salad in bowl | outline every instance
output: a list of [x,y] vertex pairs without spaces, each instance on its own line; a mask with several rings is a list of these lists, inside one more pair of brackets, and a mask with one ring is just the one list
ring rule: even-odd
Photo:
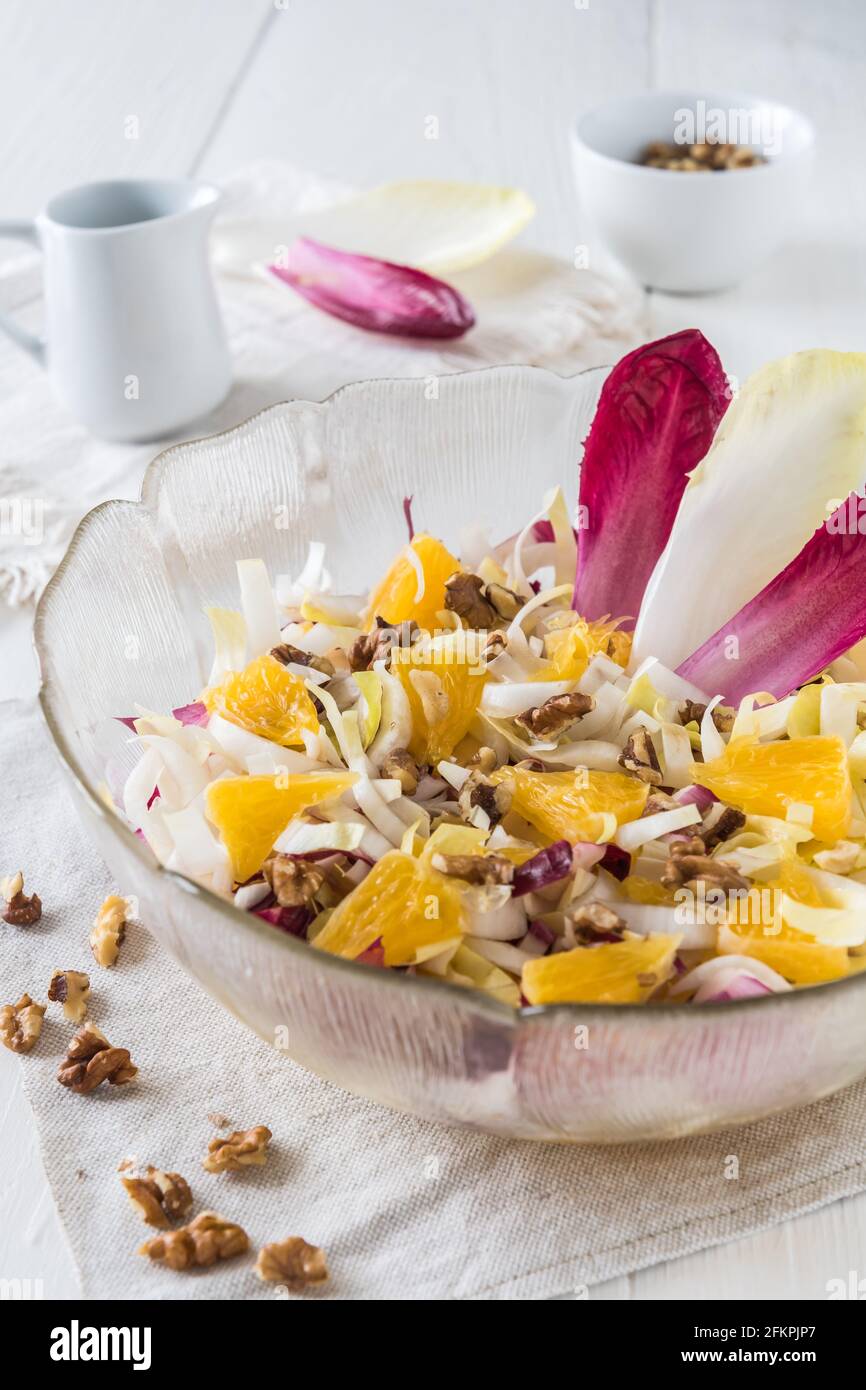
[[700,1005],[752,999],[844,979],[866,965],[866,677],[857,645],[866,634],[866,544],[859,523],[866,470],[866,356],[812,350],[770,365],[734,391],[711,344],[694,330],[639,348],[604,379],[579,469],[548,491],[517,532],[503,536],[493,508],[475,522],[457,507],[447,535],[428,529],[411,496],[382,496],[382,508],[404,513],[406,540],[367,591],[334,582],[327,545],[313,539],[302,567],[280,570],[254,554],[236,553],[237,607],[205,604],[213,645],[208,677],[171,709],[106,710],[126,726],[136,760],[122,779],[110,771],[101,794],[162,864],[320,955],[478,992],[515,1011],[550,1005]]

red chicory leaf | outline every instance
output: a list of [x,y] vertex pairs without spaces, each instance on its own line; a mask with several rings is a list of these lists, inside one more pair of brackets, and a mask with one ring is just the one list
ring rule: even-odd
[[623,881],[631,871],[631,856],[629,852],[612,843],[608,843],[604,848],[604,854],[600,861],[599,867],[605,870],[618,880]]
[[512,893],[514,897],[519,897],[565,878],[571,872],[574,855],[571,844],[566,840],[560,840],[543,849],[515,869],[512,884]]
[[208,721],[209,713],[205,704],[200,701],[196,701],[172,710],[173,717],[185,726],[204,726]]
[[590,621],[609,615],[636,619],[647,582],[668,539],[688,475],[706,454],[730,398],[729,386],[718,355],[698,330],[685,330],[637,349],[618,362],[604,383],[581,464],[579,552],[573,608]]
[[780,698],[812,678],[866,635],[866,537],[857,530],[861,498],[854,492],[818,529],[798,554],[771,582],[677,668],[678,673],[709,691],[735,703],[748,694],[763,690]]
[[446,283],[414,268],[342,251],[302,237],[289,246],[283,265],[269,265],[269,271],[317,307],[364,329],[398,335],[431,338],[455,338],[466,332],[475,322],[474,312],[466,299]]
[[308,925],[313,915],[308,908],[302,906],[286,908],[275,903],[266,907],[257,907],[252,910],[255,915],[267,921],[279,929],[293,936],[304,937]]

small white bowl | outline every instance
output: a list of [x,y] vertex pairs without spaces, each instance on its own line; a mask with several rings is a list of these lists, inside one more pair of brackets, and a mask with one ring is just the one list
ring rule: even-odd
[[[808,186],[815,132],[810,121],[792,108],[741,93],[683,90],[645,93],[610,102],[583,115],[571,133],[581,205],[615,256],[646,286],[674,292],[706,292],[731,287],[768,258],[792,231]],[[703,135],[751,147],[765,156],[767,163],[737,170],[691,172],[650,168],[637,163],[649,143],[656,140],[687,144],[690,125],[698,143]]]

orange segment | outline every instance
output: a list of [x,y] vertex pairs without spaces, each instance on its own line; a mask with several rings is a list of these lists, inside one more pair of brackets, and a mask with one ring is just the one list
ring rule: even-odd
[[367,629],[374,627],[377,615],[394,625],[413,618],[419,626],[432,631],[438,626],[437,614],[445,608],[445,581],[462,568],[459,562],[442,543],[431,536],[421,533],[412,538],[411,548],[417,558],[424,577],[423,595],[416,604],[416,596],[419,587],[417,570],[402,551],[384,577],[372,593],[367,611]]
[[439,638],[431,647],[398,648],[393,651],[391,670],[397,675],[409,698],[413,729],[410,751],[417,761],[433,765],[450,755],[467,733],[477,710],[486,680],[486,671],[480,662],[472,660],[458,636],[456,641],[448,637]]
[[522,990],[529,1003],[535,1005],[573,1002],[640,1003],[670,976],[680,936],[654,935],[645,938],[581,948],[529,960],[522,970]]
[[493,774],[494,781],[507,781],[513,788],[512,807],[518,814],[552,840],[566,838],[572,842],[595,841],[603,829],[602,813],[612,813],[620,825],[636,819],[642,814],[649,791],[648,785],[624,774],[596,771],[536,772],[523,768],[503,767]]
[[315,708],[302,680],[268,654],[252,660],[243,671],[229,673],[220,685],[205,690],[201,696],[209,711],[254,734],[285,746],[302,744],[301,729],[316,733],[319,727]]
[[335,771],[224,778],[209,785],[206,795],[207,816],[217,829],[230,857],[235,882],[243,883],[260,869],[277,839],[292,818],[308,808],[340,795],[358,780],[355,773]]
[[814,815],[811,828],[816,838],[831,842],[846,835],[850,818],[851,788],[844,742],[835,736],[807,736],[763,744],[747,739],[732,740],[723,755],[709,762],[692,766],[692,777],[711,790],[722,800],[748,813],[785,818],[789,805],[797,803],[813,806]]
[[653,905],[676,906],[675,890],[664,887],[659,881],[632,874],[627,876],[620,884],[620,889],[628,900],[637,903]]
[[736,953],[756,958],[776,971],[791,983],[797,985],[817,984],[844,977],[848,972],[849,959],[847,948],[822,945],[804,934],[783,926],[781,933],[776,936],[760,935],[760,928],[737,927],[735,934]]
[[738,953],[758,958],[795,985],[815,984],[839,978],[849,973],[849,958],[847,948],[826,945],[777,918],[777,907],[782,893],[809,906],[818,907],[825,906],[817,889],[799,861],[790,859],[783,862],[775,879],[752,889],[747,897],[738,901],[728,913],[729,945]]
[[429,958],[443,949],[448,942],[458,940],[465,930],[461,904],[461,892],[454,882],[418,860],[396,850],[383,856],[366,877],[335,909],[322,930],[313,940],[314,947],[351,959],[357,958],[381,937],[386,966],[406,965]]
[[618,630],[613,622],[600,620],[589,623],[580,617],[572,626],[549,632],[545,639],[545,654],[550,663],[532,679],[545,680],[579,680],[594,655],[601,652],[623,667],[627,666],[631,647],[631,635]]

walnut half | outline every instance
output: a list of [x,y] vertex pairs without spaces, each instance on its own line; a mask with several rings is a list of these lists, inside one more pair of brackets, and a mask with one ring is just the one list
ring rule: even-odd
[[202,1165],[205,1170],[212,1173],[237,1170],[247,1166],[259,1166],[265,1163],[267,1146],[272,1136],[271,1132],[267,1127],[260,1125],[245,1131],[236,1131],[226,1137],[213,1137],[208,1146],[208,1151]]
[[99,910],[89,937],[90,946],[95,960],[101,967],[110,968],[116,963],[121,945],[125,937],[127,905],[125,899],[116,895],[111,895],[103,903]]
[[310,1244],[298,1236],[292,1236],[282,1241],[266,1244],[259,1252],[255,1268],[260,1280],[286,1285],[289,1290],[296,1292],[325,1283],[329,1277],[325,1255],[323,1250]]
[[552,738],[556,737],[593,710],[595,705],[594,697],[575,691],[570,693],[551,697],[540,705],[529,709],[517,716],[515,722],[521,725],[537,738]]
[[88,1094],[106,1080],[112,1085],[122,1085],[131,1082],[139,1070],[131,1061],[128,1049],[112,1047],[103,1033],[91,1024],[86,1024],[69,1043],[67,1055],[57,1072],[57,1079],[64,1086],[78,1094]]
[[48,1000],[62,1004],[65,1018],[76,1023],[82,1022],[86,1015],[90,989],[89,977],[86,973],[73,970],[67,971],[55,970],[51,977],[48,992]]
[[138,1253],[177,1272],[196,1267],[207,1267],[245,1252],[249,1247],[249,1238],[241,1226],[226,1220],[213,1211],[204,1211],[186,1225],[150,1239],[139,1247]]
[[46,1006],[35,1003],[28,994],[24,993],[16,1004],[3,1006],[0,1010],[0,1040],[8,1049],[18,1053],[29,1053],[34,1047],[41,1033]]
[[143,1177],[122,1177],[121,1181],[129,1197],[130,1202],[142,1221],[151,1226],[161,1229],[168,1229],[172,1221],[184,1217],[191,1210],[193,1199],[189,1185],[179,1173],[162,1171],[150,1165],[145,1169]]

